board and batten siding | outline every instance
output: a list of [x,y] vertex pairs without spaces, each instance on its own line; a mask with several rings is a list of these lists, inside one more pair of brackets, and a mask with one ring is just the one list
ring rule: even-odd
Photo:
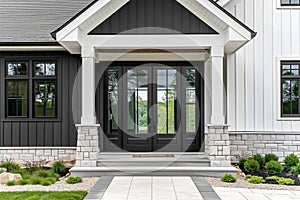
[[[25,147],[29,146],[33,147],[44,146],[54,147],[65,146],[76,146],[77,138],[77,132],[75,127],[75,123],[78,123],[81,115],[81,98],[72,98],[73,94],[73,85],[78,94],[80,95],[80,80],[74,84],[77,73],[81,65],[81,57],[77,55],[71,55],[66,52],[33,52],[29,53],[19,52],[7,52],[5,53],[0,53],[0,75],[1,79],[0,86],[0,99],[1,104],[0,111],[1,115],[0,122],[0,147]],[[57,65],[60,69],[58,71],[57,85],[58,111],[58,118],[46,120],[41,119],[37,120],[33,119],[10,119],[5,117],[5,90],[5,82],[4,78],[5,68],[5,58],[12,60],[20,58],[44,59],[51,58],[58,58],[61,62]],[[75,112],[72,111],[72,104],[79,109],[74,109]],[[33,95],[29,93],[28,95]]]
[[244,47],[234,54],[229,56],[227,60],[227,74],[228,78],[227,91],[228,89],[227,116],[228,124],[230,124],[230,131],[284,131],[289,132],[293,131],[300,132],[300,118],[297,120],[278,120],[278,101],[277,97],[278,87],[277,70],[280,66],[278,64],[277,59],[281,57],[290,58],[292,57],[300,59],[300,8],[278,8],[277,0],[241,0],[238,4],[229,10],[234,15],[254,30],[258,32],[257,36]]

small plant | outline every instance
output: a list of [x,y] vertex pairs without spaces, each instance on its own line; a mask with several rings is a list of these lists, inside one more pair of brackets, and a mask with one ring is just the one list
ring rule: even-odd
[[16,184],[16,182],[14,181],[9,181],[5,184],[8,186],[15,186]]
[[40,184],[41,183],[41,179],[37,177],[33,177],[35,178],[31,178],[29,181],[30,184],[35,185]]
[[243,158],[241,160],[240,158],[238,165],[239,167],[243,172],[244,168],[244,163],[248,160],[244,158]]
[[269,162],[273,160],[274,161],[278,161],[279,159],[279,157],[274,154],[266,154],[265,157],[265,163]]
[[276,181],[281,178],[277,177],[279,176],[269,176],[271,177],[266,177],[266,179],[264,180],[269,181]]
[[274,174],[278,174],[282,172],[283,168],[281,164],[277,161],[273,161],[273,160],[271,161],[265,164],[267,165],[265,166],[268,173],[272,175]]
[[60,161],[58,161],[54,163],[52,169],[53,172],[63,176],[64,175],[66,174],[67,170],[63,163]]
[[285,157],[284,162],[288,167],[292,167],[297,165],[299,162],[299,158],[294,154],[290,154],[289,156]]
[[291,168],[291,172],[297,175],[299,175],[300,173],[300,162],[297,164],[298,165]]
[[260,167],[259,163],[255,160],[251,158],[250,158],[244,163],[244,167],[246,171],[251,173],[254,172],[258,171],[260,168]]
[[248,181],[251,183],[255,184],[259,184],[264,182],[266,181],[262,178],[264,177],[256,176],[252,176]]
[[29,167],[31,168],[26,168],[26,171],[30,174],[34,173],[35,172],[40,170],[40,168],[38,167]]
[[294,185],[295,183],[295,181],[290,178],[279,178],[277,181],[278,184],[283,185]]
[[50,176],[50,173],[49,172],[44,170],[40,170],[39,172],[38,170],[38,176],[42,178],[46,178]]
[[13,163],[9,161],[9,162],[4,163],[0,165],[0,167],[3,167],[7,169],[7,173],[8,172],[14,173],[20,171],[20,166],[17,164]]
[[249,174],[245,176],[244,180],[248,180],[253,176]]
[[20,182],[19,180],[19,185],[26,185],[30,183],[26,180],[21,180]]
[[71,177],[67,177],[69,178],[65,181],[69,184],[73,184],[82,182],[82,179],[81,178],[77,176],[73,177],[74,176],[69,176]]
[[221,180],[224,182],[231,183],[236,182],[237,179],[230,174],[225,174],[222,178]]
[[52,184],[49,182],[49,181],[43,180],[41,183],[42,186],[48,186]]
[[54,184],[57,180],[56,178],[52,178],[50,177],[45,179],[46,181],[52,183],[50,184]]
[[260,167],[263,167],[265,164],[265,159],[262,155],[258,154],[256,154],[251,157],[251,158],[257,161],[260,165]]

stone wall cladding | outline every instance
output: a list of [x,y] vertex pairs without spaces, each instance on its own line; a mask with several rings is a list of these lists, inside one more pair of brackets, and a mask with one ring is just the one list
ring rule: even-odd
[[206,139],[206,146],[205,151],[207,156],[210,160],[212,168],[213,167],[226,167],[231,165],[230,156],[230,143],[228,131],[228,126],[214,126],[210,125],[209,127],[208,125],[208,133]]
[[76,158],[76,147],[23,147],[1,147],[0,150],[0,161],[16,160],[31,161],[52,160],[71,160]]
[[264,155],[270,153],[276,154],[279,158],[279,161],[282,162],[285,156],[287,156],[292,153],[293,153],[300,157],[300,133],[241,133],[229,132],[230,142],[231,140],[230,152],[231,150],[232,161],[236,162],[240,157],[249,156],[256,154],[260,154]]
[[98,126],[89,126],[79,125],[78,128],[77,148],[76,155],[76,166],[79,167],[96,167],[98,158],[99,151],[98,130]]

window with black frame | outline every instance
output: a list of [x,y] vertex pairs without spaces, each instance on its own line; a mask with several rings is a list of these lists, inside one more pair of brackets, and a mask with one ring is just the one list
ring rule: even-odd
[[[52,118],[57,117],[57,102],[56,98],[57,80],[57,75],[56,71],[57,65],[57,61],[35,61],[30,60],[26,61],[6,61],[6,71],[5,82],[6,92],[5,90],[6,98],[6,117],[9,118],[13,117],[22,118],[37,118],[41,117],[46,118]],[[28,94],[32,94],[32,97]]]
[[300,112],[299,105],[300,107],[299,98],[299,87],[300,75],[299,71],[300,67],[300,61],[282,61],[281,64],[281,105],[282,107],[281,112],[281,116],[284,117],[300,117]]
[[281,0],[281,5],[284,6],[300,6],[300,0]]

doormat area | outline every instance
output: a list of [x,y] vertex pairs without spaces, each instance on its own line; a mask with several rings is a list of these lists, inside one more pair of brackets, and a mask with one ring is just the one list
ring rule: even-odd
[[155,158],[174,157],[174,154],[135,154],[134,153],[133,158]]

